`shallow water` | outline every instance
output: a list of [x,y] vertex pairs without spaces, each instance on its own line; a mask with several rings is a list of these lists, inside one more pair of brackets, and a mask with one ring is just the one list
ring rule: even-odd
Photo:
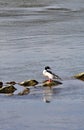
[[[83,72],[84,64],[84,30],[84,0],[77,1],[79,0],[68,1],[62,0],[57,1],[53,0],[33,1],[22,0],[16,1],[10,0],[4,1],[6,0],[0,0],[0,79],[4,82],[13,80],[17,82],[23,81],[27,79],[35,79],[41,83],[44,79],[42,71],[46,65],[51,66],[52,70],[57,74],[63,78],[70,77],[78,73]],[[0,101],[1,103],[0,108],[1,112],[0,121],[0,129],[3,130],[20,130],[18,129],[24,130],[28,129],[33,130],[33,129],[56,130],[84,130],[84,109],[83,111],[84,103],[84,82],[77,80],[65,80],[62,85],[53,88],[53,89],[46,88],[42,88],[38,87],[29,89],[31,90],[29,95],[22,96],[18,96],[16,91],[14,96],[10,96],[4,95],[0,95]],[[50,101],[50,103],[45,103],[44,100]]]

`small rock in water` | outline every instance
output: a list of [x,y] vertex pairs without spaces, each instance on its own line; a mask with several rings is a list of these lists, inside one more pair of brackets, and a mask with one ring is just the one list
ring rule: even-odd
[[26,95],[30,93],[30,90],[31,89],[27,88],[25,89],[21,92],[18,93],[18,95]]
[[14,81],[9,81],[11,82],[6,82],[6,84],[15,85],[17,83]]
[[46,87],[47,86],[51,87],[52,86],[56,86],[62,84],[60,81],[57,81],[53,80],[50,82],[47,80],[43,82],[43,86]]
[[4,87],[3,86],[3,82],[1,80],[0,82],[0,88]]
[[0,93],[8,94],[11,93],[15,92],[17,89],[12,85],[8,85],[10,86],[7,86],[0,88]]
[[77,74],[74,76],[74,78],[84,81],[84,72]]
[[38,81],[34,80],[28,80],[18,83],[20,85],[25,87],[28,86],[34,86],[38,84]]

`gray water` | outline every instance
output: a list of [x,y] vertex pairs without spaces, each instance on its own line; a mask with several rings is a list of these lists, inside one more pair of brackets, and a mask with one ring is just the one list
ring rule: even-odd
[[[84,72],[84,0],[39,0],[0,0],[0,80],[4,82],[10,81],[14,81],[18,82],[23,81],[27,79],[35,79],[40,82],[41,82],[45,79],[42,74],[43,69],[47,65],[51,66],[52,70],[62,78],[69,77],[81,72]],[[11,96],[4,95],[0,94],[0,130],[61,130],[84,130],[84,82],[77,80],[64,80],[62,85],[60,85],[51,89],[47,88],[30,88],[30,94],[23,96],[18,96],[15,92],[15,95]],[[51,103],[45,103],[44,100],[48,99]]]

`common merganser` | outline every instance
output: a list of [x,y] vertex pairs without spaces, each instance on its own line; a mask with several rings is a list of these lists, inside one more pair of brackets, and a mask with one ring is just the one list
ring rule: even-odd
[[43,71],[43,74],[44,76],[49,78],[49,82],[50,82],[54,79],[58,79],[61,80],[61,78],[57,75],[53,73],[50,71],[52,69],[48,66],[47,65]]

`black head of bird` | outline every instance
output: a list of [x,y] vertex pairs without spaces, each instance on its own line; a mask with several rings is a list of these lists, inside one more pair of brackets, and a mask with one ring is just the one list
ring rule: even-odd
[[46,65],[45,70],[51,69],[49,66],[47,66]]

